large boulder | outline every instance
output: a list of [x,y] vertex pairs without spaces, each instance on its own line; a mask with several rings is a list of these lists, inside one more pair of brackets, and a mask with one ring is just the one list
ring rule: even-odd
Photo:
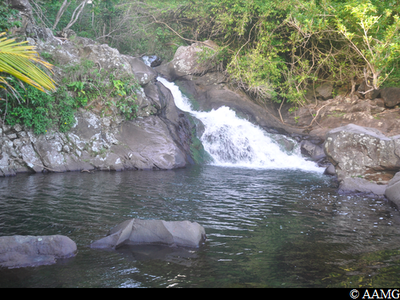
[[388,87],[390,88],[385,88],[381,90],[381,95],[384,101],[386,106],[392,108],[399,104],[400,104],[400,88],[394,87]]
[[386,186],[400,167],[400,136],[387,137],[378,130],[373,128],[367,128],[352,124],[336,128],[328,132],[326,138],[324,146],[325,152],[330,162],[334,165],[340,186],[340,190],[345,191],[350,191],[383,195],[385,192]]
[[319,161],[325,158],[326,156],[324,150],[322,146],[318,144],[318,140],[317,142],[313,142],[309,140],[302,140],[300,144],[301,153],[306,156],[307,156],[311,158],[315,161]]
[[317,98],[321,98],[322,100],[326,100],[332,98],[333,86],[334,85],[330,82],[326,82],[317,87],[315,90],[317,97]]
[[142,87],[150,82],[155,81],[158,74],[155,70],[145,64],[143,60],[139,58],[121,54],[117,49],[111,47],[106,44],[101,44],[89,38],[75,37],[73,41],[69,40],[63,40],[57,37],[53,36],[51,31],[47,28],[42,28],[31,25],[28,29],[32,31],[29,38],[27,39],[30,45],[34,46],[39,53],[47,53],[47,55],[51,55],[52,59],[60,65],[68,65],[79,64],[85,60],[89,60],[95,63],[97,69],[113,72],[118,75],[126,74],[134,76]]
[[61,235],[39,236],[26,236],[16,235],[14,236],[4,236],[0,237],[0,266],[10,268],[28,267],[53,264],[57,262],[57,259],[74,257],[77,250],[77,247],[74,241],[67,237]]
[[155,70],[161,74],[166,78],[171,81],[173,81],[178,78],[188,75],[203,74],[210,70],[211,66],[205,63],[204,61],[200,62],[200,58],[199,53],[200,53],[206,50],[210,51],[214,51],[217,47],[215,43],[211,41],[207,41],[203,42],[199,42],[195,43],[189,46],[180,46],[177,50],[174,56],[173,60],[165,64],[156,67]]
[[353,124],[350,124],[345,126],[336,128],[327,133],[324,148],[327,157],[336,168],[336,172],[339,180],[350,177],[359,177],[376,183],[385,184],[393,177],[397,170],[400,170],[400,136],[387,137],[378,130],[373,128],[367,128]]
[[385,195],[386,185],[378,184],[369,181],[362,178],[359,178],[347,177],[343,179],[342,179],[339,185],[339,193],[358,193],[366,195],[377,196],[381,196]]
[[105,237],[92,243],[90,247],[101,249],[115,249],[123,245],[161,244],[171,246],[179,246],[197,248],[205,241],[206,237],[204,228],[196,222],[184,221],[143,220],[137,219],[134,218],[121,223],[109,231],[108,235]]
[[385,194],[386,198],[388,199],[397,205],[397,207],[400,207],[400,172],[398,172],[389,182],[386,189]]
[[365,127],[377,129],[388,137],[400,134],[400,123],[399,114],[400,108],[388,108],[382,98],[377,98],[372,100],[366,99],[361,99],[354,94],[351,96],[338,95],[332,99],[326,100],[315,100],[293,111],[289,105],[283,105],[281,111],[283,119],[286,124],[305,129],[309,136],[325,139],[327,132],[335,128],[344,126],[350,124],[354,124]]
[[28,0],[8,0],[10,7],[13,9],[19,10],[20,12],[25,14],[30,15],[32,14],[32,7],[29,2]]
[[145,64],[143,60],[137,57],[125,56],[125,57],[129,62],[136,79],[137,79],[139,83],[143,86],[147,85],[151,81],[155,80],[158,75],[158,73],[153,69]]

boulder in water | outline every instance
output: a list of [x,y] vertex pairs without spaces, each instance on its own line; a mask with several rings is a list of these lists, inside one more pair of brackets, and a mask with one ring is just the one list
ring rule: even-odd
[[184,221],[143,220],[134,218],[123,222],[111,229],[106,237],[96,241],[91,244],[91,248],[110,249],[115,249],[123,245],[157,244],[161,244],[171,246],[180,246],[197,248],[205,241],[206,237],[204,228],[196,222]]
[[345,126],[336,128],[328,132],[325,140],[324,149],[329,160],[335,167],[339,181],[349,178],[362,178],[368,181],[381,185],[386,185],[400,167],[400,135],[391,137],[384,136],[378,129],[364,127],[353,124],[350,124]]
[[4,236],[0,237],[0,266],[8,268],[30,267],[34,266],[54,264],[57,259],[73,257],[77,249],[76,243],[69,238],[61,235],[39,236],[29,236],[16,235],[12,236]]
[[388,199],[394,203],[399,207],[400,207],[400,172],[399,172],[395,174],[395,175],[389,182],[385,191],[385,195]]
[[342,179],[339,185],[339,192],[344,193],[357,193],[366,195],[377,196],[384,196],[387,185],[378,184],[369,181],[362,178],[355,177],[355,178],[351,177],[347,177],[343,179]]

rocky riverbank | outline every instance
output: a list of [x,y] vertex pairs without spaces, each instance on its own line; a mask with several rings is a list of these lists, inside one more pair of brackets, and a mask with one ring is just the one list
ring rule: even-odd
[[[396,106],[398,102],[394,87],[364,96],[361,92],[350,96],[342,95],[333,97],[332,90],[320,89],[312,103],[293,111],[284,106],[279,115],[277,106],[257,104],[245,94],[231,86],[224,74],[210,70],[200,69],[193,53],[201,52],[201,44],[194,44],[185,48],[181,47],[172,61],[154,68],[167,79],[173,80],[193,99],[201,110],[207,110],[216,109],[224,105],[233,108],[238,114],[269,132],[285,134],[297,140],[301,146],[302,153],[326,168],[326,174],[337,176],[339,191],[346,193],[360,193],[377,197],[386,197],[396,203],[397,197],[393,196],[396,184],[391,180],[400,169],[400,109]],[[389,183],[390,192],[385,193]]]
[[[43,135],[36,135],[30,130],[19,125],[12,127],[3,124],[0,128],[0,176],[8,176],[23,172],[61,172],[70,171],[167,169],[180,168],[201,160],[202,148],[196,141],[198,129],[191,118],[176,107],[170,91],[157,81],[157,76],[162,76],[176,83],[196,104],[200,110],[211,110],[225,105],[235,110],[239,115],[269,132],[285,134],[297,140],[301,144],[302,153],[326,168],[326,173],[337,176],[340,191],[370,193],[381,196],[385,195],[386,187],[400,168],[399,159],[400,109],[396,106],[400,103],[398,89],[390,88],[363,94],[362,83],[354,94],[334,96],[332,86],[325,84],[308,93],[309,104],[294,110],[285,104],[281,106],[256,102],[229,82],[225,75],[206,64],[199,64],[197,56],[205,47],[212,49],[216,46],[210,41],[179,48],[173,60],[152,68],[146,65],[142,59],[121,54],[117,49],[72,34],[68,39],[55,37],[49,29],[37,27],[27,21],[23,29],[30,44],[35,46],[38,52],[49,56],[59,65],[78,65],[85,60],[93,61],[97,69],[130,74],[140,83],[140,91],[137,96],[137,118],[129,122],[115,112],[104,117],[95,102],[75,114],[76,123],[70,132],[62,133],[53,129]],[[56,68],[55,73],[58,79],[65,77],[62,68]]]
[[[159,75],[141,59],[120,54],[118,50],[97,43],[90,39],[75,37],[70,40],[62,40],[54,36],[49,29],[29,27],[31,37],[27,38],[28,42],[36,47],[37,53],[48,55],[59,66],[78,65],[87,60],[95,62],[95,68],[100,68],[106,72],[122,73],[134,76],[140,85],[136,101],[137,108],[135,120],[127,121],[120,113],[111,111],[105,116],[99,108],[100,103],[90,103],[90,107],[82,108],[75,114],[75,124],[70,131],[63,133],[56,129],[47,132],[41,135],[34,134],[32,130],[18,124],[12,127],[0,122],[0,176],[8,176],[23,172],[62,172],[69,171],[166,169],[179,168],[194,162],[192,158],[193,146],[191,150],[193,130],[189,117],[182,113],[175,105],[171,92],[155,79]],[[55,67],[55,75],[60,82],[66,75],[61,67]]]

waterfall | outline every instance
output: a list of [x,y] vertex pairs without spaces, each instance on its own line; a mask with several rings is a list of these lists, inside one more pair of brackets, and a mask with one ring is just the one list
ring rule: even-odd
[[285,150],[273,137],[273,135],[266,132],[261,128],[253,124],[246,120],[237,117],[236,113],[228,107],[224,106],[209,112],[194,111],[188,98],[182,94],[178,86],[158,76],[158,81],[170,90],[173,95],[176,106],[182,110],[189,113],[204,124],[204,132],[200,138],[205,150],[210,154],[213,159],[212,164],[222,166],[273,169],[299,169],[307,171],[319,172],[323,172],[323,168],[318,167],[316,163],[307,160],[301,156],[299,144],[281,135],[280,139],[285,139],[297,145],[290,151]]

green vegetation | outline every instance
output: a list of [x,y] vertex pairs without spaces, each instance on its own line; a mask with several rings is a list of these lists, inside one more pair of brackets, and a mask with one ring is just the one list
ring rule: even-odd
[[170,22],[182,26],[186,38],[201,40],[211,39],[220,45],[220,57],[227,73],[240,86],[259,100],[267,100],[271,98],[278,102],[285,99],[296,105],[302,105],[307,87],[329,81],[337,88],[345,86],[350,91],[354,91],[355,86],[363,81],[367,83],[367,89],[376,89],[385,84],[394,85],[399,81],[398,67],[400,54],[400,21],[399,16],[400,8],[399,1],[353,0],[344,1],[328,0],[310,0],[306,1],[292,0],[273,1],[269,0],[239,1],[241,0],[199,1],[195,0],[187,4],[184,10]]
[[[113,72],[100,71],[91,60],[84,60],[75,65],[59,66],[64,75],[58,85],[57,91],[54,80],[42,71],[40,65],[49,70],[54,67],[45,60],[58,64],[49,53],[45,52],[38,55],[33,46],[28,46],[23,42],[16,43],[14,39],[5,37],[0,40],[0,89],[0,111],[3,123],[10,125],[21,124],[32,129],[37,134],[45,133],[51,128],[56,128],[63,132],[69,131],[75,122],[74,114],[78,108],[83,107],[89,108],[95,104],[100,107],[103,114],[112,114],[119,113],[129,120],[135,118],[137,112],[136,95],[139,85],[133,76],[121,75],[116,79]],[[0,13],[7,18],[0,25],[8,28],[21,25],[16,21],[12,21],[16,16],[16,11],[9,9],[6,4],[0,4]],[[26,87],[22,82],[29,83]]]
[[8,30],[8,28],[10,28],[14,26],[18,26],[17,27],[21,26],[21,22],[18,20],[16,18],[18,11],[14,9],[10,9],[8,5],[8,4],[3,1],[0,5],[0,32],[4,32]]
[[52,93],[44,93],[30,86],[27,87],[21,86],[16,78],[10,77],[10,85],[18,92],[19,97],[0,104],[0,109],[5,115],[5,122],[11,126],[17,123],[22,124],[29,128],[33,128],[34,132],[38,134],[45,133],[49,128],[56,127],[62,132],[70,130],[75,123],[74,114],[78,108],[83,107],[89,108],[95,104],[101,107],[101,111],[103,115],[108,114],[120,113],[128,120],[135,119],[137,111],[137,106],[135,102],[137,98],[136,93],[140,86],[132,76],[122,76],[118,79],[114,78],[113,72],[100,72],[92,61],[88,60],[83,60],[80,64],[63,67],[65,74],[57,91]]
[[[86,13],[72,28],[80,35],[85,35],[108,43],[123,52],[134,55],[149,54],[156,54],[167,60],[171,59],[178,46],[198,41],[212,40],[218,44],[219,48],[216,53],[205,53],[200,59],[206,63],[212,63],[220,70],[225,71],[235,83],[259,101],[287,101],[296,106],[302,105],[306,101],[304,97],[307,88],[320,85],[325,82],[331,82],[337,90],[354,92],[356,85],[366,82],[366,92],[384,86],[395,86],[399,84],[400,76],[399,66],[400,48],[400,2],[396,0],[381,1],[375,0],[349,0],[345,1],[333,0],[284,0],[280,1],[264,0],[190,0],[146,1],[146,3],[133,0],[108,0],[106,1],[93,1],[93,5],[87,5]],[[48,1],[53,4],[42,4],[50,11],[61,5],[61,1]],[[76,6],[82,1],[74,1]]]
[[[71,28],[79,36],[88,37],[116,48],[122,53],[135,56],[155,54],[165,60],[171,60],[178,46],[200,41],[212,40],[219,46],[216,51],[204,51],[199,59],[202,63],[211,65],[228,75],[230,79],[259,102],[274,101],[279,103],[286,101],[296,108],[308,102],[304,96],[307,90],[330,81],[336,91],[353,93],[358,85],[365,83],[365,92],[387,86],[400,86],[400,0],[381,1],[375,0],[284,0],[280,1],[264,0],[169,0],[163,1],[149,0],[145,2],[134,0],[37,0],[32,1],[36,22],[50,28],[56,33]],[[136,112],[134,88],[128,79],[112,78],[91,68],[90,72],[84,70],[86,66],[73,66],[68,70],[70,74],[83,73],[85,78],[69,78],[67,82],[60,83],[64,90],[74,94],[71,107],[90,106],[94,99],[105,98],[107,88],[113,90],[113,99],[102,102],[110,108],[115,107],[128,118],[133,118]],[[3,3],[0,7],[0,16],[6,16],[0,24],[0,28],[18,25],[13,17],[16,11],[6,10]],[[43,57],[51,62],[51,57],[44,52]],[[10,110],[16,105],[9,105]]]
[[53,126],[57,126],[61,132],[66,132],[74,125],[75,121],[74,115],[75,109],[75,98],[69,96],[65,88],[63,87],[59,88],[55,93],[50,94],[44,93],[30,86],[26,87],[21,86],[16,79],[11,79],[11,83],[20,95],[19,101],[8,101],[1,106],[2,110],[7,111],[5,122],[9,125],[22,124],[29,128],[33,128],[36,134],[41,134],[47,132],[47,130]]

